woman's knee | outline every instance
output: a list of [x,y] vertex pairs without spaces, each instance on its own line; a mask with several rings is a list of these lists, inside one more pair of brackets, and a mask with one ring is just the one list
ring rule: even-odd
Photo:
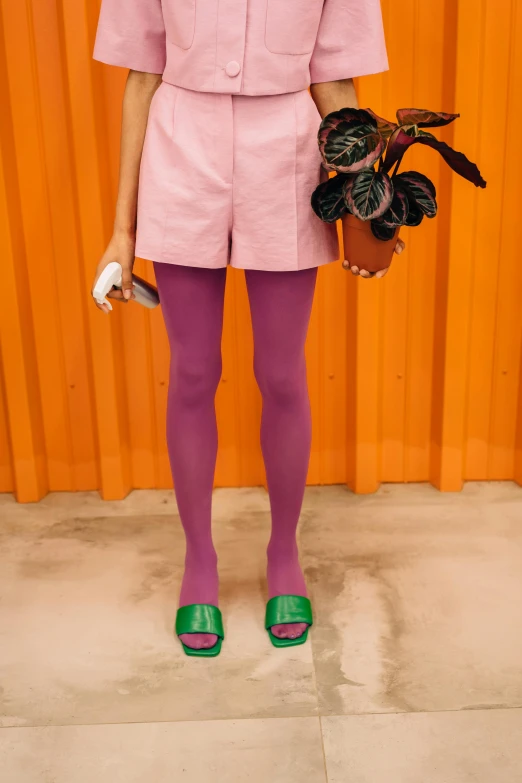
[[283,406],[292,405],[307,395],[306,366],[304,360],[296,365],[284,363],[277,366],[267,363],[255,362],[254,366],[255,376],[263,398],[267,400],[274,401]]
[[219,383],[222,370],[221,358],[207,361],[180,358],[176,362],[172,362],[171,369],[171,391],[179,401],[186,405],[195,406],[210,399],[214,399]]

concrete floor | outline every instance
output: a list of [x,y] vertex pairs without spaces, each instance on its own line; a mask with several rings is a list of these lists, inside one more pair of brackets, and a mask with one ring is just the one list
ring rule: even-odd
[[199,783],[210,776],[214,783],[414,783],[515,783],[522,775],[522,490],[513,484],[469,484],[460,495],[442,495],[426,485],[385,486],[374,496],[355,497],[342,487],[308,489],[301,525],[301,549],[316,617],[309,644],[279,651],[271,646],[262,626],[265,599],[264,554],[269,524],[268,499],[263,490],[220,490],[215,493],[215,530],[221,565],[222,600],[227,636],[220,658],[205,660],[184,657],[172,631],[183,558],[183,545],[172,492],[138,491],[122,502],[102,503],[96,494],[52,495],[36,506],[18,506],[10,496],[0,496],[0,765],[2,783]]

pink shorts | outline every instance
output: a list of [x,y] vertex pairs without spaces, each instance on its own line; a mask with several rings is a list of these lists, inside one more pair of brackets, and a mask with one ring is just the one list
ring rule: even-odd
[[312,211],[309,201],[314,188],[327,175],[322,171],[317,139],[320,116],[308,91],[266,96],[234,95],[191,91],[162,82],[152,101],[140,172],[136,256],[154,261],[206,268],[232,266],[245,269],[285,271],[314,267],[336,260],[339,255],[336,228],[321,221]]

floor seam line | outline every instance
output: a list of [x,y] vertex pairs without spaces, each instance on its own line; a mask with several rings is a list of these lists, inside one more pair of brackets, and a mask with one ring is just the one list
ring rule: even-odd
[[311,715],[287,716],[279,716],[239,717],[235,716],[224,718],[200,718],[177,720],[154,720],[101,722],[95,723],[61,723],[21,725],[4,726],[0,726],[0,731],[12,729],[36,729],[59,728],[67,728],[72,727],[76,728],[100,726],[153,725],[176,724],[207,723],[237,722],[244,721],[258,721],[263,720],[267,721],[296,720],[311,720],[320,718],[320,716],[316,713]]
[[319,723],[320,731],[321,745],[325,775],[325,783],[328,783],[328,771],[326,753],[324,740],[324,736],[322,720],[322,716],[319,716]]
[[485,707],[465,709],[427,710],[410,711],[382,712],[346,713],[278,716],[239,717],[235,716],[224,718],[201,718],[178,720],[122,721],[90,723],[63,723],[0,726],[0,731],[14,729],[38,729],[67,728],[71,727],[78,728],[96,726],[156,725],[175,724],[254,721],[264,720],[268,721],[287,720],[302,720],[319,719],[322,726],[322,718],[339,718],[348,717],[361,718],[372,716],[425,715],[464,713],[497,712],[504,711],[522,711],[522,705],[510,707]]

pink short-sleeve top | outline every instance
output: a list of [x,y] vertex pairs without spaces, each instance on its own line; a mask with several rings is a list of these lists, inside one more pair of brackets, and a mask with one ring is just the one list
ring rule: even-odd
[[385,71],[389,69],[384,35],[380,0],[102,0],[101,10],[93,59],[139,71],[162,74],[164,81],[190,90],[231,94],[264,95],[287,93],[305,89],[312,83],[339,80]]

